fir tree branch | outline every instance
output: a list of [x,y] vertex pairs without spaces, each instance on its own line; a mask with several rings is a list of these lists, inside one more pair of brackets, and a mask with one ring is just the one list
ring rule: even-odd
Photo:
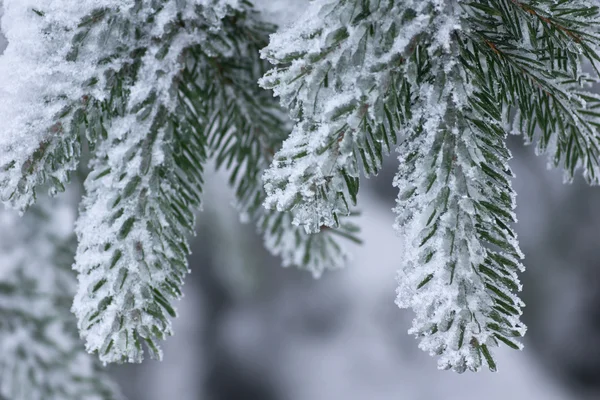
[[335,227],[340,225],[340,217],[349,214],[352,206],[356,204],[361,169],[367,176],[375,174],[380,170],[383,158],[397,140],[396,131],[403,117],[402,109],[407,96],[397,76],[405,47],[409,45],[410,35],[416,35],[427,22],[413,19],[413,11],[389,1],[379,2],[345,1],[319,1],[311,3],[310,10],[293,26],[275,34],[262,54],[276,67],[261,80],[263,87],[272,89],[280,98],[282,106],[288,109],[295,125],[290,136],[277,153],[271,167],[265,174],[266,206],[281,211],[292,211],[295,225],[303,225],[308,233],[317,232],[322,226]]
[[274,153],[279,149],[288,132],[289,123],[270,92],[259,89],[255,82],[266,72],[267,63],[259,58],[259,50],[266,45],[269,33],[275,28],[258,20],[259,16],[248,10],[245,15],[237,15],[235,20],[224,18],[223,33],[233,43],[236,53],[226,58],[212,57],[200,47],[191,50],[197,60],[213,67],[204,69],[190,68],[194,73],[183,77],[189,86],[186,95],[189,103],[200,104],[206,99],[210,99],[206,113],[211,115],[208,131],[210,148],[215,157],[217,168],[227,168],[230,172],[230,184],[234,187],[237,205],[243,220],[249,220],[255,223],[260,233],[264,235],[266,247],[276,256],[281,256],[284,267],[294,265],[309,271],[315,276],[320,276],[325,269],[335,269],[344,266],[348,256],[343,246],[335,236],[355,241],[358,227],[346,218],[336,230],[327,230],[315,235],[307,234],[302,227],[293,226],[291,213],[264,209],[265,194],[263,188],[262,174],[272,161]]
[[[512,175],[507,164],[510,156],[505,144],[506,134],[503,129],[503,104],[497,97],[497,86],[488,74],[473,70],[487,67],[465,43],[464,36],[470,32],[459,4],[448,4],[432,18],[441,20],[431,25],[449,25],[442,20],[454,20],[446,46],[436,43],[439,34],[433,28],[420,36],[414,52],[407,61],[404,73],[408,80],[412,95],[410,120],[403,126],[405,136],[399,148],[400,169],[393,184],[399,188],[396,228],[405,240],[405,252],[398,278],[399,285],[397,303],[401,307],[411,308],[417,313],[411,330],[420,340],[420,347],[431,354],[440,356],[439,367],[459,372],[479,370],[484,364],[493,371],[497,368],[491,348],[503,343],[515,348],[521,347],[517,339],[524,334],[525,328],[519,320],[523,304],[515,293],[521,288],[516,274],[523,269],[519,261],[522,256],[511,225],[514,221],[514,195],[509,180]],[[487,45],[491,52],[497,51],[494,47]]]
[[[598,184],[600,177],[600,138],[597,132],[600,123],[598,110],[600,97],[585,89],[596,82],[598,78],[582,72],[582,59],[589,61],[598,72],[596,65],[600,59],[596,50],[599,38],[597,27],[600,23],[600,9],[584,1],[554,3],[548,1],[531,4],[510,0],[490,0],[465,3],[469,16],[468,21],[471,29],[468,35],[471,50],[468,55],[474,74],[485,75],[496,82],[496,94],[507,107],[514,107],[518,113],[514,123],[514,133],[524,133],[527,143],[537,139],[538,152],[548,152],[553,166],[562,166],[567,180],[572,180],[576,171],[582,169],[587,182]],[[472,62],[476,58],[480,58],[479,62]]]
[[[441,61],[433,63],[431,73],[445,81],[445,87],[427,96],[415,98],[414,126],[407,126],[412,133],[399,148],[401,167],[394,183],[399,189],[396,228],[407,238],[403,265],[398,277],[399,286],[397,303],[401,307],[411,307],[417,312],[411,332],[421,339],[420,347],[432,354],[440,355],[439,367],[463,372],[467,369],[475,371],[485,364],[492,370],[497,370],[491,348],[502,342],[516,349],[522,346],[514,339],[523,335],[526,329],[519,321],[522,303],[513,293],[521,288],[516,273],[524,269],[518,260],[522,257],[511,224],[514,220],[514,196],[509,180],[511,174],[507,164],[510,154],[505,146],[505,133],[502,128],[502,114],[498,104],[481,81],[472,92],[468,87],[465,73],[452,57],[440,57]],[[432,101],[445,106],[433,107]]]
[[[3,82],[0,98],[0,119],[3,123],[0,138],[0,201],[22,211],[35,202],[36,191],[43,186],[52,194],[63,191],[72,171],[76,170],[81,150],[79,137],[83,124],[83,110],[86,106],[83,96],[83,74],[73,75],[71,69],[64,62],[69,47],[63,45],[71,40],[73,29],[77,23],[76,17],[68,13],[58,16],[34,11],[32,1],[16,1],[6,0],[4,6],[6,11],[3,20],[8,43],[0,62],[0,72]],[[44,68],[31,68],[41,60],[45,63]],[[25,21],[28,25],[27,29],[13,26]]]
[[[162,1],[151,6],[138,2],[129,10],[108,10],[103,18],[90,16],[99,27],[101,35],[119,32],[118,43],[130,34],[133,39],[116,46],[110,62],[114,68],[105,72],[112,93],[99,102],[106,138],[95,142],[95,156],[85,185],[86,191],[77,228],[79,243],[75,267],[80,275],[80,286],[73,306],[88,350],[97,352],[103,362],[138,362],[142,360],[144,342],[153,358],[161,358],[162,354],[157,342],[172,334],[170,318],[177,316],[173,302],[180,297],[184,278],[188,271],[186,258],[189,252],[187,237],[194,233],[195,209],[200,208],[203,164],[206,156],[206,133],[208,118],[205,104],[190,103],[187,96],[188,84],[184,79],[189,68],[202,69],[208,66],[197,63],[190,49],[200,45],[217,54],[231,51],[231,43],[223,42],[218,34],[224,15],[237,12],[222,3],[219,7]],[[129,34],[123,34],[122,29],[132,29]]]

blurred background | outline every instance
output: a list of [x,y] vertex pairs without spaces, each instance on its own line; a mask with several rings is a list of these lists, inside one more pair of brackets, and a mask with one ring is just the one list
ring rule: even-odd
[[344,270],[327,273],[320,281],[293,269],[284,269],[262,249],[261,238],[255,235],[253,227],[240,224],[230,204],[233,198],[227,189],[225,176],[212,172],[207,183],[205,208],[201,215],[190,261],[192,272],[185,285],[185,297],[179,304],[180,317],[175,322],[175,335],[164,344],[164,361],[115,367],[110,369],[131,400],[338,400],[458,400],[501,399],[522,400],[584,400],[600,398],[600,211],[600,189],[579,181],[563,186],[561,172],[546,169],[546,157],[536,157],[531,147],[523,147],[520,137],[510,137],[518,197],[518,231],[528,269],[522,276],[526,306],[524,319],[529,327],[522,353],[504,347],[497,351],[499,371],[461,374],[436,370],[436,360],[417,348],[417,341],[406,333],[411,324],[412,312],[395,307],[395,272],[403,253],[392,230],[395,191],[390,184],[396,168],[394,157],[390,157],[388,168],[377,178],[366,181],[361,200],[364,245],[353,247],[354,261]]
[[[396,168],[395,156],[390,157],[388,168],[378,177],[365,182],[361,200],[364,245],[353,247],[354,259],[345,270],[327,274],[317,281],[308,274],[284,268],[264,251],[261,238],[254,233],[254,227],[241,224],[231,204],[233,195],[228,191],[224,175],[210,171],[206,186],[204,212],[200,214],[190,265],[192,272],[185,285],[185,298],[179,303],[174,336],[164,344],[164,362],[147,361],[140,365],[115,366],[108,368],[130,400],[400,400],[502,400],[577,400],[600,399],[600,206],[600,187],[590,188],[580,181],[563,186],[561,172],[546,169],[546,158],[534,156],[532,147],[522,147],[521,138],[511,137],[519,220],[517,227],[528,270],[522,276],[526,306],[524,318],[529,328],[522,353],[504,348],[497,350],[499,373],[458,374],[436,370],[436,360],[418,349],[416,340],[406,333],[411,324],[412,312],[395,307],[395,273],[403,254],[392,228],[395,191],[391,184]],[[307,0],[258,0],[268,18],[284,25]]]

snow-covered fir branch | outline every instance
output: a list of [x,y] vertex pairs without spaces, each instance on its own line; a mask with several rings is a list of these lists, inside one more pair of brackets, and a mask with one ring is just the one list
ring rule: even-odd
[[[183,280],[187,272],[187,235],[193,234],[195,209],[199,207],[206,142],[203,132],[206,117],[204,109],[194,109],[192,114],[183,109],[179,94],[181,62],[193,48],[217,55],[228,51],[226,42],[220,45],[215,39],[226,15],[232,16],[237,11],[225,4],[218,6],[206,3],[157,1],[148,3],[137,2],[107,9],[93,10],[79,27],[81,39],[73,45],[78,58],[85,57],[83,52],[104,53],[111,67],[102,73],[106,82],[99,79],[93,84],[111,89],[104,97],[92,96],[99,104],[92,113],[98,121],[90,121],[90,127],[99,126],[101,138],[93,134],[90,140],[95,146],[94,157],[90,165],[93,171],[85,181],[86,192],[77,226],[79,242],[75,267],[80,275],[80,284],[73,308],[79,320],[79,326],[89,351],[97,351],[104,362],[141,361],[145,342],[152,357],[161,358],[158,342],[172,333],[170,319],[176,315],[172,301],[180,297]],[[102,38],[101,48],[95,38]]]
[[288,135],[290,123],[270,92],[259,88],[255,83],[268,70],[268,63],[260,58],[259,51],[268,44],[268,34],[274,31],[276,27],[253,20],[253,24],[233,26],[229,38],[253,38],[249,40],[239,40],[236,47],[240,53],[221,61],[217,70],[208,70],[207,76],[185,78],[186,82],[191,82],[187,92],[190,96],[195,93],[218,93],[214,100],[216,104],[212,108],[215,112],[210,118],[209,146],[215,157],[217,167],[230,169],[230,183],[235,187],[236,205],[243,221],[253,221],[264,238],[266,247],[275,255],[281,257],[283,266],[297,266],[307,270],[317,277],[327,269],[336,269],[344,266],[349,256],[344,243],[339,238],[359,242],[356,236],[359,229],[352,221],[352,216],[343,216],[343,222],[335,229],[330,229],[314,235],[307,234],[303,228],[292,224],[292,213],[264,209],[265,193],[263,189],[263,174]]
[[459,372],[497,367],[491,349],[502,343],[518,349],[525,328],[520,321],[522,302],[517,296],[522,255],[513,228],[515,202],[506,139],[507,133],[521,134],[571,179],[578,169],[592,185],[600,182],[599,97],[590,91],[598,79],[600,8],[588,0],[315,0],[288,26],[279,29],[265,21],[248,0],[3,0],[2,28],[10,43],[0,59],[0,200],[18,210],[35,216],[33,206],[40,191],[61,192],[82,159],[90,160],[76,231],[78,243],[74,267],[80,277],[73,307],[86,348],[105,362],[140,362],[146,347],[152,357],[161,358],[159,342],[172,333],[171,322],[187,271],[188,237],[194,233],[195,214],[202,206],[204,164],[212,156],[219,168],[227,169],[242,218],[256,224],[271,252],[281,257],[284,265],[297,265],[320,277],[324,270],[342,267],[347,259],[344,240],[358,241],[353,220],[361,179],[379,173],[386,154],[397,150],[400,166],[393,183],[398,189],[395,226],[405,246],[398,258],[398,305],[416,311],[412,330],[424,350],[440,356],[439,365]]
[[263,50],[263,56],[277,66],[260,81],[263,87],[272,88],[295,122],[294,128],[265,175],[266,207],[280,210],[291,210],[294,215],[294,224],[304,226],[307,232],[318,232],[323,226],[332,227],[338,226],[340,217],[348,213],[356,202],[361,167],[368,176],[380,170],[383,157],[395,143],[398,127],[403,116],[401,110],[405,97],[398,74],[403,48],[409,45],[404,36],[397,36],[397,30],[404,29],[410,34],[417,34],[427,23],[425,18],[419,18],[405,27],[401,22],[407,9],[404,5],[391,2],[374,6],[363,14],[357,1],[320,1],[311,2],[307,12],[289,28],[272,36],[269,46]]
[[[7,67],[16,61],[37,66],[32,76],[7,75],[6,90],[28,89],[19,92],[21,110],[6,108],[6,112],[19,117],[9,123],[1,156],[7,158],[1,173],[6,202],[22,211],[34,202],[37,189],[49,187],[52,193],[63,190],[70,172],[77,168],[83,142],[92,154],[77,226],[78,245],[75,267],[79,274],[79,287],[73,306],[88,351],[97,353],[103,362],[141,362],[145,346],[156,359],[161,357],[159,342],[172,333],[170,319],[176,315],[173,301],[179,298],[187,268],[188,236],[193,234],[195,215],[201,204],[204,162],[209,154],[231,171],[241,212],[256,223],[269,249],[283,259],[284,265],[298,265],[318,276],[325,269],[343,266],[346,254],[337,239],[355,239],[356,227],[348,223],[338,229],[312,237],[289,223],[290,216],[263,210],[262,174],[274,152],[281,147],[288,124],[275,99],[255,83],[267,69],[259,54],[275,27],[263,21],[248,2],[207,0],[185,1],[158,0],[149,2],[122,0],[99,4],[94,1],[52,1],[36,8],[28,2],[5,2],[5,21],[28,22],[31,32],[7,31],[10,44],[3,59]],[[60,98],[60,112],[41,105]],[[4,99],[8,104],[12,95],[5,93]],[[59,46],[62,52],[55,57],[53,53]],[[53,78],[55,85],[44,85]]]
[[399,188],[395,227],[405,243],[405,253],[400,255],[398,306],[414,308],[416,315],[411,332],[420,338],[420,348],[440,356],[439,366],[459,371],[479,370],[482,365],[497,369],[491,349],[501,343],[517,349],[525,328],[519,320],[523,303],[515,294],[521,287],[516,274],[522,270],[521,255],[513,228],[515,196],[510,184],[509,153],[505,143],[508,118],[514,118],[513,133],[524,134],[527,142],[538,141],[538,150],[550,152],[553,164],[563,166],[569,179],[579,167],[590,183],[598,182],[598,97],[585,90],[598,78],[582,72],[582,59],[597,63],[598,8],[585,1],[564,2],[542,1],[531,3],[512,0],[406,1],[321,0],[313,2],[303,18],[274,36],[262,54],[276,66],[260,82],[275,91],[296,124],[265,175],[266,207],[292,211],[295,223],[314,233],[324,226],[335,226],[356,200],[360,172],[367,176],[379,171],[382,156],[396,141],[401,166],[393,184]]

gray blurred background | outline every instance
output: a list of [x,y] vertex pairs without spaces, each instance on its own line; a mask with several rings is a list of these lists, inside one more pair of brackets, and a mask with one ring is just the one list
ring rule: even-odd
[[526,306],[524,318],[529,327],[523,352],[503,348],[498,351],[499,373],[458,374],[436,370],[436,361],[418,349],[416,340],[406,333],[411,324],[412,312],[395,307],[395,272],[403,253],[391,228],[393,217],[391,210],[396,194],[390,183],[395,170],[395,159],[390,157],[388,169],[377,178],[368,180],[361,197],[364,246],[354,246],[354,261],[344,270],[328,274],[318,281],[294,269],[284,269],[262,249],[261,239],[254,234],[253,227],[240,224],[232,207],[227,207],[233,197],[226,188],[225,175],[209,173],[204,212],[199,215],[199,224],[190,261],[192,272],[185,285],[186,297],[180,302],[174,337],[166,341],[164,361],[111,368],[130,400],[183,400],[459,400],[522,400],[583,400],[600,398],[600,207],[600,188],[591,188],[580,182],[563,186],[561,172],[546,169],[546,157],[534,157],[532,148],[523,146],[519,137],[509,138],[515,158],[511,163],[517,177],[513,183],[518,195],[518,231],[528,269],[522,276]]
[[[174,336],[164,346],[164,361],[109,367],[130,400],[455,400],[577,400],[600,399],[600,206],[600,187],[589,188],[579,180],[570,185],[563,185],[560,171],[547,171],[545,157],[534,157],[532,148],[523,147],[519,137],[509,138],[515,158],[511,164],[517,176],[514,183],[518,196],[519,235],[528,270],[522,275],[526,306],[524,318],[529,327],[525,351],[498,350],[499,372],[458,375],[436,369],[436,361],[418,349],[416,341],[406,333],[411,324],[412,312],[395,307],[395,272],[403,253],[391,227],[394,218],[391,211],[396,194],[390,183],[396,168],[394,157],[390,157],[388,168],[377,178],[366,181],[361,199],[364,246],[354,246],[354,261],[344,270],[328,274],[316,282],[306,273],[279,267],[279,261],[267,255],[252,226],[242,225],[230,204],[232,199],[223,174],[208,172],[204,212],[200,214],[190,265],[193,272],[185,284],[185,297],[179,304]],[[283,24],[306,4],[306,0],[258,0],[270,19]]]

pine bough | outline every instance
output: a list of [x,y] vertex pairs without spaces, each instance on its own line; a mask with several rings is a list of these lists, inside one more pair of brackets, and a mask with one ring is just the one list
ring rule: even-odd
[[520,349],[519,339],[526,331],[519,319],[523,303],[515,294],[521,287],[516,273],[523,270],[521,253],[513,230],[515,198],[510,182],[509,153],[505,143],[508,120],[514,120],[511,132],[523,134],[528,142],[536,140],[539,151],[550,153],[552,164],[563,166],[569,180],[580,167],[589,183],[598,183],[598,96],[586,91],[597,78],[582,72],[582,61],[587,60],[594,66],[599,59],[595,47],[600,20],[598,7],[584,1],[444,0],[316,0],[301,20],[273,36],[263,55],[276,66],[260,81],[263,87],[273,89],[296,123],[265,175],[266,207],[293,213],[294,222],[312,233],[337,224],[356,202],[360,174],[367,176],[378,173],[384,155],[395,146],[401,164],[393,183],[398,189],[395,230],[406,240],[398,277],[398,306],[415,310],[416,315],[411,332],[420,338],[421,349],[439,355],[439,368],[478,371],[482,365],[497,369],[490,348],[502,343]]
[[[517,349],[526,327],[519,321],[523,304],[515,293],[521,288],[517,275],[522,257],[513,228],[515,203],[506,138],[509,132],[520,134],[548,155],[552,164],[563,168],[569,181],[579,168],[591,184],[599,183],[598,130],[600,98],[589,90],[597,80],[600,10],[588,1],[531,0],[315,0],[295,23],[268,37],[276,28],[263,21],[249,2],[242,0],[48,0],[4,0],[3,29],[10,43],[0,61],[0,121],[0,199],[22,212],[35,203],[39,190],[62,191],[82,158],[91,158],[76,228],[78,243],[74,267],[80,278],[73,309],[88,352],[96,352],[102,362],[141,362],[145,346],[152,357],[161,358],[159,341],[171,334],[171,321],[187,270],[188,236],[193,233],[195,213],[201,206],[204,161],[211,157],[229,172],[241,215],[256,224],[268,248],[288,265],[303,267],[318,277],[325,269],[342,267],[347,257],[339,237],[358,241],[352,220],[359,190],[359,177],[378,174],[386,154],[396,149],[401,164],[393,183],[398,189],[395,228],[406,243],[399,263],[397,304],[417,313],[411,332],[420,338],[420,348],[439,356],[439,367],[461,371],[496,367],[491,348],[503,343]],[[586,62],[595,74],[582,72]]]
[[5,202],[22,211],[35,202],[38,190],[48,188],[51,193],[61,192],[78,164],[83,143],[87,143],[91,159],[77,226],[78,246],[74,267],[79,275],[79,285],[73,306],[86,347],[104,362],[141,362],[144,343],[152,357],[161,358],[158,342],[172,333],[170,318],[175,316],[174,300],[180,297],[184,277],[187,273],[188,235],[193,234],[194,216],[201,203],[203,165],[208,155],[214,155],[218,165],[229,169],[242,215],[256,223],[271,251],[282,257],[284,265],[298,265],[319,276],[323,269],[342,266],[346,255],[335,234],[354,239],[356,227],[349,221],[338,229],[313,237],[289,223],[292,217],[263,209],[262,173],[285,137],[286,117],[271,95],[255,84],[268,67],[258,54],[273,28],[260,20],[246,1],[111,1],[98,8],[98,1],[49,1],[42,8],[37,1],[6,1],[4,29],[10,43],[0,62],[4,86],[0,113],[8,120],[6,133],[0,139],[0,192]]

